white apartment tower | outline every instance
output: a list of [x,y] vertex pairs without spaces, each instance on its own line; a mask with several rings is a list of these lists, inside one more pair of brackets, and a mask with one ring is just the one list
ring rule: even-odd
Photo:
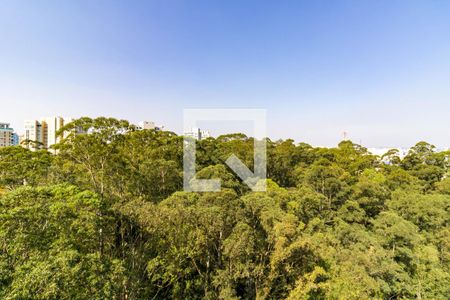
[[24,146],[31,149],[31,150],[35,150],[44,148],[44,135],[42,123],[36,120],[26,120],[24,124],[25,130],[25,132],[22,138],[22,142],[26,142]]
[[150,121],[141,121],[143,122],[139,122],[138,127],[139,129],[144,130],[151,130],[156,128],[156,126],[154,122]]
[[211,135],[209,131],[207,130],[203,130],[199,128],[192,128],[190,132],[186,132],[183,134],[187,137],[191,137],[197,140],[200,140],[205,139],[211,137]]
[[29,120],[25,121],[25,133],[23,136],[23,141],[26,141],[25,146],[31,150],[44,149],[49,149],[50,151],[52,145],[59,143],[61,138],[56,134],[65,124],[63,117],[47,117],[40,120]]
[[57,136],[57,132],[65,125],[64,123],[64,119],[61,117],[49,117],[51,118],[46,118],[41,121],[44,127],[44,144],[47,149],[48,149],[53,145],[57,143],[59,143],[61,138]]
[[157,131],[162,130],[163,126],[156,126],[155,122],[149,121],[141,121],[140,123],[139,121],[137,128],[140,130],[155,130]]

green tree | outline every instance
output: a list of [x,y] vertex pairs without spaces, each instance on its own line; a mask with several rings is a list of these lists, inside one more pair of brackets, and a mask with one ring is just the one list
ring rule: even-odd
[[34,188],[27,187],[18,189],[3,196],[0,202],[0,264],[2,265],[0,294],[3,299],[93,299],[118,298],[123,294],[126,279],[124,269],[120,260],[111,255],[111,222],[103,211],[104,205],[99,197],[91,192],[81,191],[74,186],[63,185],[59,186]]
[[49,176],[52,163],[52,157],[47,151],[43,150],[35,151],[35,152],[19,146],[15,146],[13,147],[6,147],[0,148],[0,186],[4,186],[8,190],[24,185],[30,185],[34,186],[47,183],[50,179]]

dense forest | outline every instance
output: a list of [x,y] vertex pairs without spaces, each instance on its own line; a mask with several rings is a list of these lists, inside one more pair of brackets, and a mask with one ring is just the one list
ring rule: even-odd
[[[427,142],[418,142],[402,160],[395,149],[380,157],[371,154],[365,148],[350,141],[343,141],[335,148],[317,148],[290,140],[278,141],[267,140],[267,192],[252,192],[223,162],[233,153],[249,166],[253,165],[253,139],[242,134],[232,134],[197,141],[197,178],[221,178],[222,192],[183,192],[183,138],[167,131],[138,130],[126,121],[107,118],[81,118],[63,128],[66,137],[55,148],[59,154],[54,155],[45,150],[31,151],[21,146],[0,148],[0,299],[450,299],[450,238],[449,215],[450,201],[449,152],[438,152]],[[90,134],[74,134],[75,128],[81,128]]]

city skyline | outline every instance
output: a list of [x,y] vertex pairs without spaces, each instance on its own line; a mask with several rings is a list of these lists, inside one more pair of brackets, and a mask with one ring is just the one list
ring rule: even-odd
[[175,132],[182,133],[182,116],[184,108],[267,108],[269,137],[275,140],[288,138],[318,146],[335,146],[342,138],[342,132],[347,130],[349,138],[370,147],[409,147],[423,140],[440,147],[450,147],[447,124],[450,107],[450,37],[450,3],[442,1],[374,2],[342,1],[327,4],[323,3],[287,1],[282,4],[257,2],[189,3],[179,1],[126,4],[115,2],[58,3],[54,2],[25,3],[7,0],[0,12],[0,33],[2,37],[0,48],[0,120],[11,123],[13,128],[22,128],[24,120],[46,115],[91,116],[109,116],[137,122],[148,119],[162,123]]
[[[44,122],[46,128],[41,130],[43,135],[46,130],[46,139],[43,137],[34,139],[36,142],[42,139],[44,148],[48,149],[59,140],[56,135],[56,131],[64,125],[66,125],[77,118],[69,117],[54,116],[50,117],[42,117],[38,119],[32,119],[24,120],[23,123],[22,130],[18,130],[11,126],[10,123],[0,122],[0,125],[4,125],[3,128],[8,128],[18,141],[10,145],[20,145],[20,139],[33,141],[33,139],[27,138],[27,124],[32,123],[41,125]],[[211,131],[209,127],[192,127],[190,131],[176,132],[176,134],[186,136],[192,137],[198,140],[210,137],[216,138],[222,134],[238,133],[238,131],[223,131],[223,128],[215,132]],[[362,141],[358,141],[348,138],[348,132],[342,132],[342,139],[339,141],[350,140],[362,146],[367,147],[368,151],[375,155],[381,156],[392,149],[396,149],[400,151],[399,153],[400,157],[406,156],[409,150],[413,145],[409,147],[394,146],[388,147],[371,147],[363,144]],[[138,130],[148,129],[170,131],[174,131],[161,124],[157,124],[156,122],[147,120],[136,122],[129,122],[134,125],[135,125]],[[436,146],[436,152],[450,150],[450,147],[446,146]],[[251,130],[247,127],[243,126],[242,128],[246,128],[247,135],[252,137]],[[238,122],[237,124],[243,124]],[[49,126],[52,123],[56,123]]]
[[[164,125],[164,123],[157,122],[150,120],[131,121],[125,118],[121,118],[128,121],[139,129],[151,129],[167,131],[171,131],[179,135],[194,136],[194,131],[204,132],[206,136],[216,138],[224,134],[243,133],[250,137],[254,135],[251,126],[245,126],[243,122],[238,122],[226,124],[219,122],[207,122],[202,124],[210,124],[210,127],[192,127],[191,131],[187,132],[182,130],[174,130]],[[334,147],[343,140],[350,140],[355,143],[368,148],[373,154],[380,155],[381,151],[387,152],[390,149],[398,149],[405,152],[417,143],[422,141],[429,142],[425,140],[421,140],[411,145],[407,146],[389,145],[373,146],[365,144],[361,139],[358,140],[351,136],[348,131],[343,131],[339,133],[339,138],[336,145],[318,145],[310,144],[315,147]],[[13,133],[17,135],[17,139],[22,138],[24,139],[27,131],[27,123],[31,122],[35,122],[39,123],[44,122],[48,122],[53,119],[62,119],[65,124],[80,117],[77,118],[58,115],[49,117],[31,118],[21,121],[21,125],[17,126],[9,126]],[[450,149],[450,146],[442,145],[435,145],[432,143],[439,151]],[[55,124],[52,135],[61,127]],[[293,140],[297,143],[308,143],[308,141],[300,140]],[[0,124],[13,124],[8,121],[7,122],[0,120]],[[92,118],[101,117],[112,117],[110,116],[91,116]],[[274,141],[283,139],[274,139],[268,136],[270,138]],[[57,140],[54,140],[51,145],[55,144]],[[293,139],[288,137],[287,139]]]

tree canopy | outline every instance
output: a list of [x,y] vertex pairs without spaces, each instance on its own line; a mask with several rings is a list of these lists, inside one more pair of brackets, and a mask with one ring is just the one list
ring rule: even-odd
[[450,295],[450,211],[449,152],[437,152],[435,146],[420,141],[402,160],[394,149],[380,157],[373,155],[365,148],[350,141],[343,141],[335,148],[317,148],[291,140],[279,141],[267,140],[267,192],[252,192],[224,162],[233,153],[251,168],[253,162],[253,138],[240,134],[233,134],[197,141],[197,178],[222,180],[221,192],[183,192],[183,137],[167,131],[139,130],[126,121],[109,118],[80,118],[61,130],[62,141],[55,146],[56,156],[44,150],[32,151],[18,146],[0,148],[0,299],[319,299],[449,299]]

